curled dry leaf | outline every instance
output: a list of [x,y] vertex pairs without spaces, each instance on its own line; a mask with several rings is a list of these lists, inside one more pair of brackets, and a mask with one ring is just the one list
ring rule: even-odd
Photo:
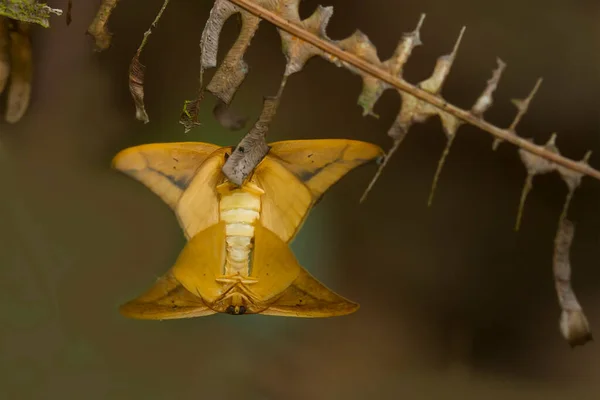
[[24,22],[14,21],[14,27],[9,31],[10,43],[10,82],[8,88],[5,117],[6,121],[10,123],[15,123],[19,121],[25,113],[29,105],[31,93],[31,88],[33,72],[32,49],[29,34],[30,24]]
[[24,22],[38,24],[46,28],[50,27],[49,19],[52,14],[59,16],[62,15],[62,10],[52,8],[47,5],[36,0],[2,0],[0,3],[0,16],[5,16],[11,19]]
[[204,97],[204,93],[199,93],[199,96],[195,100],[185,101],[183,107],[183,109],[180,115],[179,123],[184,126],[184,132],[187,133],[193,128],[197,126],[201,125],[198,118],[200,104]]
[[573,223],[565,218],[560,221],[559,227],[555,241],[555,245],[553,261],[555,284],[559,302],[562,311],[560,319],[560,331],[564,337],[572,347],[584,344],[593,339],[589,324],[571,286],[571,267],[569,257],[570,249],[574,236],[575,227]]
[[149,123],[149,118],[144,106],[144,87],[143,89],[145,70],[145,66],[139,62],[139,54],[135,55],[130,64],[129,71],[129,86],[130,92],[134,100],[136,111],[136,119],[145,123]]
[[108,30],[107,26],[108,20],[120,0],[102,0],[102,2],[95,17],[89,27],[86,33],[94,38],[96,47],[96,51],[101,51],[109,49],[112,37],[112,33]]
[[260,23],[260,18],[239,8],[227,0],[216,0],[214,4],[202,34],[200,43],[201,53],[198,96],[194,99],[185,101],[184,108],[179,122],[184,126],[186,132],[200,124],[198,115],[200,103],[204,96],[203,77],[204,71],[217,66],[217,56],[220,34],[227,19],[236,13],[240,13],[242,23],[239,35],[216,72],[205,89],[216,96],[219,101],[228,106],[231,102],[237,90],[244,80],[249,70],[243,57]]
[[164,0],[163,4],[150,27],[145,33],[142,41],[137,51],[130,64],[129,73],[129,84],[130,92],[134,100],[136,111],[136,119],[146,123],[150,121],[144,105],[144,86],[145,67],[139,60],[141,53],[147,42],[148,38],[152,32],[152,28],[155,28],[163,13],[168,5],[169,0]]

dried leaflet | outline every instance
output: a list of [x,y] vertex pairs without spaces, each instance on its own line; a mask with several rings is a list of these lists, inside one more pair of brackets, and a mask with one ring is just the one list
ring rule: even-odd
[[[575,191],[580,185],[584,174],[564,167],[540,157],[524,151],[520,148],[519,153],[520,157],[527,170],[527,176],[522,191],[517,216],[517,220],[515,226],[515,230],[519,230],[522,218],[525,203],[528,195],[532,188],[534,175],[546,174],[557,170],[567,186],[568,192],[560,218],[561,220],[566,217],[570,203],[573,197]],[[554,132],[544,147],[545,150],[555,154],[560,154],[555,142],[557,136]],[[588,151],[579,163],[583,167],[588,166],[588,161],[592,153]]]
[[32,52],[31,43],[29,35],[30,26],[28,23],[14,21],[15,28],[10,31],[10,52],[11,66],[10,81],[8,89],[5,117],[6,121],[10,123],[15,123],[19,121],[25,113],[29,105],[31,93],[31,87],[33,72]]
[[152,28],[155,28],[170,0],[165,0],[161,8],[150,27],[145,33],[142,41],[137,51],[130,64],[129,71],[129,88],[135,104],[136,110],[136,119],[146,123],[150,121],[144,105],[144,83],[145,67],[139,60],[141,53],[147,42],[148,38],[152,32]]
[[2,0],[0,3],[0,16],[5,16],[11,19],[24,22],[38,24],[46,28],[50,27],[49,19],[52,14],[59,16],[62,15],[62,10],[52,8],[47,5],[36,0]]
[[120,0],[102,0],[100,7],[94,19],[88,28],[87,33],[94,38],[97,51],[102,51],[108,49],[110,46],[112,35],[108,30],[107,26],[108,20],[119,1]]
[[553,262],[555,284],[559,302],[562,311],[560,319],[560,331],[564,337],[572,347],[579,345],[583,345],[593,339],[589,324],[571,286],[571,267],[569,257],[570,249],[574,236],[575,227],[573,223],[566,219],[561,219],[555,242]]
[[[531,102],[539,89],[543,80],[539,78],[536,83],[534,87],[526,99],[512,99],[512,102],[518,110],[516,115],[508,129],[508,132],[512,135],[516,136],[516,127],[528,110]],[[501,138],[496,138],[494,141],[492,146],[493,150],[497,149],[502,140]]]
[[216,0],[204,28],[200,42],[201,54],[199,80],[199,88],[196,99],[185,101],[180,121],[186,132],[200,125],[198,114],[200,103],[204,97],[203,77],[204,71],[217,66],[217,56],[220,34],[225,23],[232,15],[240,13],[242,25],[238,37],[226,55],[223,61],[205,89],[216,96],[218,100],[228,106],[231,102],[235,93],[244,80],[248,72],[248,66],[243,57],[260,23],[260,18],[237,7],[226,0]]

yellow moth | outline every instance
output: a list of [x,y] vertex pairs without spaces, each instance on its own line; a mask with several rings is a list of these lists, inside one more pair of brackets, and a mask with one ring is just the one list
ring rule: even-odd
[[125,149],[115,156],[112,166],[142,183],[163,199],[174,211],[188,241],[171,269],[155,283],[151,289],[139,297],[121,306],[120,311],[125,316],[141,319],[172,319],[205,316],[216,313],[241,314],[256,314],[298,317],[328,317],[348,314],[358,310],[358,305],[331,291],[299,265],[289,246],[310,210],[329,187],[354,168],[383,156],[383,150],[374,144],[349,140],[325,139],[272,142],[269,152],[241,186],[229,182],[221,170],[233,148],[198,142],[148,144]]

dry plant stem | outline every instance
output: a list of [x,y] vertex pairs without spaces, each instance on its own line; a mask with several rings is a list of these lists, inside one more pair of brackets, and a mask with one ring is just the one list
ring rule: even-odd
[[362,203],[366,200],[366,198],[372,189],[391,158],[391,156],[396,152],[403,140],[403,137],[398,140],[395,140],[391,148],[381,162],[374,176],[360,198],[359,202]]
[[144,105],[144,79],[145,67],[139,60],[142,51],[146,44],[149,37],[152,33],[152,29],[156,27],[158,22],[167,6],[168,6],[169,0],[164,0],[162,7],[156,16],[149,29],[145,32],[141,43],[137,51],[130,64],[129,73],[129,84],[130,92],[134,101],[136,109],[136,119],[146,123],[150,121]]
[[108,20],[115,7],[118,5],[119,0],[103,0],[99,9],[94,19],[86,32],[93,37],[95,41],[97,51],[107,50],[110,46],[112,35],[108,30],[107,26]]
[[287,82],[288,75],[284,74],[277,95],[273,97],[265,99],[262,112],[258,120],[250,131],[244,137],[236,147],[222,168],[224,175],[232,182],[237,185],[241,185],[269,152],[269,148],[266,142],[266,137],[271,122],[276,113],[283,91]]
[[368,62],[355,55],[345,51],[334,44],[326,41],[270,11],[249,0],[230,0],[231,2],[263,19],[268,21],[285,31],[303,40],[362,71],[398,89],[432,105],[437,108],[452,115],[493,135],[498,139],[507,141],[533,154],[537,155],[564,167],[573,170],[600,180],[600,172],[588,166],[554,153],[547,151],[543,146],[539,146],[527,140],[517,136],[509,130],[498,128],[466,110],[460,108],[448,103],[444,99],[417,87],[384,71],[379,67]]
[[570,249],[574,236],[575,229],[573,223],[566,219],[561,219],[555,242],[553,262],[555,285],[561,310],[560,327],[561,333],[571,346],[582,345],[593,339],[591,331],[586,317],[575,295],[571,286],[571,267],[569,257]]

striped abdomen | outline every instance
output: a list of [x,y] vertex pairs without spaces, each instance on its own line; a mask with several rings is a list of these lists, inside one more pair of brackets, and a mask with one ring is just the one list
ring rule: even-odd
[[240,188],[232,188],[228,183],[218,189],[221,194],[219,206],[220,216],[220,220],[225,222],[226,236],[226,259],[223,274],[227,276],[239,274],[243,276],[249,276],[250,272],[250,265],[249,258],[252,247],[252,243],[254,236],[254,228],[253,223],[259,218],[261,209],[261,196],[264,192],[256,186],[251,184],[246,184]]

